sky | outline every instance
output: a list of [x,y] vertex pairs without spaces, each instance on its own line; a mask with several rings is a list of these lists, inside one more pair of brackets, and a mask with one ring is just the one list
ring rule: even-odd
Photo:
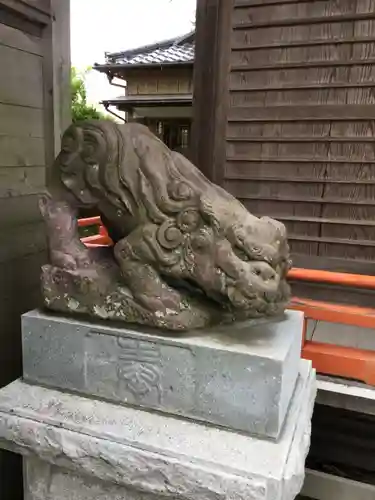
[[[196,0],[71,0],[71,63],[80,70],[97,63],[104,63],[104,53],[130,49],[181,35],[191,31],[195,13]],[[95,105],[102,99],[109,98],[121,95],[121,89],[110,85],[106,76],[91,70],[86,79],[89,102]]]

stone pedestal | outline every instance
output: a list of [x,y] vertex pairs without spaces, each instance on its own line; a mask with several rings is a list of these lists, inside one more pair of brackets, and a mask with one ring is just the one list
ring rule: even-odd
[[155,332],[114,327],[109,322],[91,323],[34,311],[24,315],[22,319],[24,380],[31,383],[66,389],[116,402],[124,403],[184,416],[265,437],[277,438],[281,431],[296,383],[299,371],[301,335],[303,325],[301,313],[290,311],[278,320],[250,322],[186,334],[157,335]]
[[278,321],[250,322],[225,329],[169,336],[68,319],[35,311],[23,316],[24,379],[14,382],[0,391],[0,442],[2,446],[22,453],[25,457],[26,500],[138,500],[185,499],[292,500],[300,491],[304,476],[304,464],[309,445],[311,416],[315,395],[315,374],[309,362],[299,359],[302,328],[302,314],[291,311]]

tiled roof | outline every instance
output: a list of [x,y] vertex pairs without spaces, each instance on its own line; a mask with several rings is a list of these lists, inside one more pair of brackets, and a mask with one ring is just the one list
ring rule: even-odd
[[106,54],[106,64],[133,65],[148,65],[153,64],[158,65],[163,64],[186,63],[193,63],[195,54],[195,30],[181,37],[167,40],[151,45],[149,45],[126,51]]
[[193,97],[192,94],[180,94],[162,95],[156,94],[154,95],[130,95],[120,96],[115,98],[102,100],[104,101],[100,102],[105,105],[124,105],[135,106],[139,107],[153,105],[190,105],[191,107]]

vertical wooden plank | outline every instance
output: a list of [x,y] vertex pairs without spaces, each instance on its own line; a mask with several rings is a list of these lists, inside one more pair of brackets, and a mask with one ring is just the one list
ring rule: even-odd
[[51,16],[51,23],[44,31],[44,61],[43,66],[45,78],[44,79],[44,103],[45,119],[44,117],[46,140],[46,151],[45,158],[47,169],[47,185],[51,180],[51,166],[60,148],[62,134],[71,122],[71,102],[70,79],[70,0],[62,2],[58,0],[50,0]]
[[229,95],[228,90],[228,79],[230,56],[231,23],[234,4],[233,0],[197,0],[196,32],[196,55],[194,71],[193,121],[192,132],[192,160],[208,178],[219,184],[222,183],[225,153],[225,136]]
[[59,152],[61,144],[61,138],[64,131],[71,124],[71,86],[70,82],[71,70],[70,47],[70,0],[62,2],[59,0],[51,0],[52,26],[53,66],[54,102],[53,100],[55,137],[54,138],[55,155]]

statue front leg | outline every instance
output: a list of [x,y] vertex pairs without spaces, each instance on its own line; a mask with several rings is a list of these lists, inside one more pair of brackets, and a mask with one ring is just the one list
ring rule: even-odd
[[156,261],[155,267],[151,264],[152,260],[152,256],[144,243],[143,234],[143,228],[138,228],[127,237],[116,243],[114,250],[116,260],[121,270],[122,275],[126,284],[132,293],[135,300],[148,310],[155,313],[169,314],[174,311],[180,312],[181,308],[182,295],[176,290],[169,286],[161,277],[156,268]]

